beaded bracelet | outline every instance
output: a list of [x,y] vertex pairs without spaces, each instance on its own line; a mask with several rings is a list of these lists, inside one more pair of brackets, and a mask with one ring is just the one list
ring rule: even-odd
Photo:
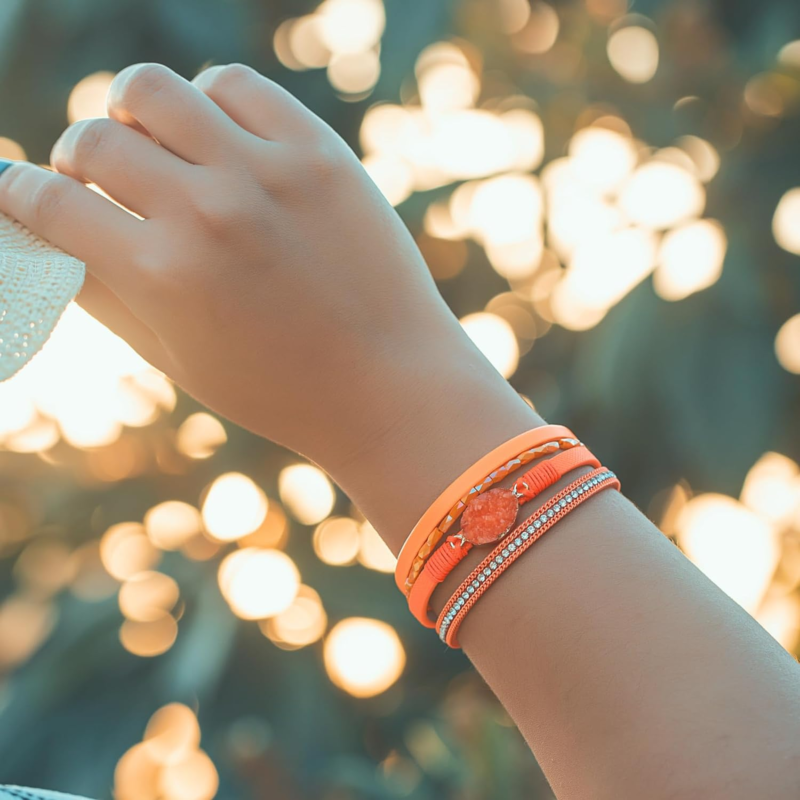
[[435,623],[428,616],[430,598],[437,587],[467,555],[473,547],[493,543],[505,537],[515,523],[520,508],[574,470],[585,466],[600,467],[599,461],[583,446],[578,446],[561,453],[546,461],[540,462],[515,481],[512,487],[507,489],[497,488],[491,489],[470,505],[463,513],[461,532],[448,537],[426,562],[420,575],[413,585],[408,598],[410,610],[417,620],[426,627],[434,627]]
[[607,488],[621,489],[616,474],[604,468],[600,468],[578,479],[546,503],[497,546],[493,551],[465,580],[452,596],[440,614],[436,624],[440,639],[451,647],[459,647],[456,636],[458,629],[469,612],[490,587],[529,547],[572,510],[595,494]]
[[[571,432],[562,426],[543,426],[514,438],[483,458],[460,478],[453,482],[429,509],[412,531],[401,549],[395,571],[395,579],[398,587],[408,596],[427,559],[437,544],[473,499],[493,486],[513,471],[535,459],[562,449],[566,449],[580,445]],[[508,450],[514,455],[507,462],[487,475],[488,465],[509,459]],[[464,486],[471,487],[464,493]]]

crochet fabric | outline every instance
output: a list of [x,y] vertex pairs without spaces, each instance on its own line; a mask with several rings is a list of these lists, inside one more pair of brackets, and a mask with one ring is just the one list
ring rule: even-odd
[[14,786],[0,786],[0,800],[86,800],[86,799],[71,795],[66,795],[59,793],[45,790],[31,789]]
[[41,239],[20,224],[0,213],[0,382],[9,378],[25,366],[45,343],[66,307],[81,289],[85,274],[84,264]]

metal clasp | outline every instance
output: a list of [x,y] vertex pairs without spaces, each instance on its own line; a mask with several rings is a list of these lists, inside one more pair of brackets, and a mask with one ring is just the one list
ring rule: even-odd
[[458,539],[461,544],[459,546],[463,548],[466,544],[466,540],[462,533],[458,533],[448,538],[448,543],[452,549],[455,549],[454,539]]

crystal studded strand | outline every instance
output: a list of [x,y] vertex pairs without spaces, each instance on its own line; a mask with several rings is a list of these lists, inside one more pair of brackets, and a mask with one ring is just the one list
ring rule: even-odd
[[590,497],[606,488],[621,488],[615,473],[602,467],[576,480],[540,508],[495,548],[492,552],[465,580],[443,609],[437,622],[440,639],[452,647],[457,647],[456,634],[460,624],[477,601],[500,575],[526,550],[539,538],[572,510]]

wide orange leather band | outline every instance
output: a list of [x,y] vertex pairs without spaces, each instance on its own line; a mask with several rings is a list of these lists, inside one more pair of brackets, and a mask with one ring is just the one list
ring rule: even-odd
[[[417,620],[426,627],[434,628],[437,623],[429,618],[429,606],[431,597],[437,586],[442,582],[474,546],[469,542],[465,541],[457,535],[448,538],[431,556],[412,588],[408,598],[410,610]],[[579,446],[556,455],[546,461],[540,462],[515,481],[514,489],[518,496],[520,507],[576,469],[586,466],[598,468],[601,462],[584,446]]]
[[400,552],[395,571],[395,578],[398,588],[405,593],[405,583],[413,562],[426,539],[460,498],[501,464],[528,449],[545,443],[550,440],[575,436],[566,427],[555,425],[546,425],[525,432],[500,445],[473,465],[447,487],[425,512],[407,538]]

